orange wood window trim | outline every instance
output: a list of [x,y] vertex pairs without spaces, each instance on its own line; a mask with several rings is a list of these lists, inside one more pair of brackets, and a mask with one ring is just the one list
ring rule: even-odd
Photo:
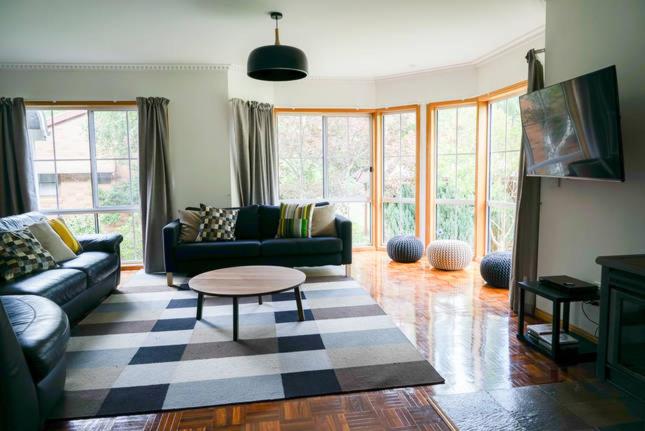
[[373,116],[374,133],[373,144],[373,155],[374,159],[373,178],[374,185],[373,190],[374,194],[373,224],[374,228],[373,237],[373,244],[376,249],[381,245],[383,237],[383,230],[382,207],[383,202],[382,195],[382,177],[383,179],[382,168],[383,165],[382,160],[382,124],[383,116],[381,112],[375,112]]
[[527,87],[529,82],[525,80],[493,91],[479,96],[477,99],[480,101],[489,102],[497,99],[501,99],[509,97],[513,95],[526,93]]
[[476,97],[458,100],[452,100],[430,103],[426,107],[426,242],[428,243],[435,238],[435,204],[434,177],[436,138],[436,110],[445,107],[455,107],[469,105],[476,105],[477,109],[476,122],[476,156],[475,197],[475,220],[474,255],[475,259],[481,258],[486,252],[487,231],[488,171],[488,113],[490,103],[502,99],[525,93],[527,89],[527,80],[516,83]]
[[476,120],[476,152],[475,185],[474,244],[474,253],[476,259],[484,255],[486,250],[487,230],[487,208],[488,184],[488,103],[481,101],[477,103]]
[[127,100],[119,101],[41,101],[36,100],[32,101],[25,101],[25,106],[32,108],[44,107],[52,109],[58,107],[67,109],[76,108],[82,109],[120,107],[136,107],[137,105],[136,101],[125,101]]

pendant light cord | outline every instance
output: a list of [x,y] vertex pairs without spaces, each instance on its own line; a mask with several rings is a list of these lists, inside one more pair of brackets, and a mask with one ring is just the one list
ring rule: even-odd
[[275,45],[280,45],[279,31],[279,27],[278,22],[279,18],[275,18],[276,27],[275,28]]

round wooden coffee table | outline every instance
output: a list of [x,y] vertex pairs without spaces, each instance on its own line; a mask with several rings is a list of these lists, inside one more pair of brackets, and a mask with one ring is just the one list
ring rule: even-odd
[[201,320],[203,307],[204,295],[227,297],[233,298],[233,339],[238,340],[238,325],[239,321],[238,298],[243,297],[258,296],[260,305],[262,302],[262,295],[266,295],[294,289],[299,321],[304,321],[300,289],[306,278],[303,272],[291,268],[276,266],[238,266],[210,271],[198,275],[189,280],[188,284],[190,289],[198,293],[197,310],[196,316],[197,320]]

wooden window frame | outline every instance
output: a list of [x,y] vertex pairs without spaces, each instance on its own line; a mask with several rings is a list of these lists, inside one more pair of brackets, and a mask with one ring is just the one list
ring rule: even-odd
[[447,107],[476,106],[476,124],[475,189],[474,220],[474,259],[482,258],[486,252],[487,241],[488,205],[488,165],[489,135],[488,130],[489,120],[488,116],[490,103],[502,99],[525,93],[527,88],[527,81],[522,81],[517,83],[473,98],[435,102],[426,105],[426,230],[425,240],[428,245],[435,237],[436,207],[435,191],[436,137],[436,113],[438,109]]
[[[39,109],[46,110],[64,109],[65,110],[82,110],[87,111],[88,116],[93,115],[94,112],[107,111],[129,111],[136,110],[137,104],[135,100],[89,101],[81,101],[77,100],[71,101],[30,100],[25,102],[25,108],[33,110]],[[100,207],[97,199],[98,185],[95,181],[95,167],[93,167],[91,175],[92,179],[92,187],[91,185],[93,205],[93,208],[80,208],[68,209],[58,208],[58,202],[59,198],[57,192],[57,208],[40,210],[43,214],[50,215],[93,215],[94,219],[95,229],[98,234],[99,224],[99,216],[102,214],[125,213],[129,213],[133,215],[141,212],[140,204],[137,210],[134,205],[104,207]],[[140,269],[142,266],[141,261],[122,261],[122,268],[127,269]],[[90,149],[89,162],[92,166],[96,163],[97,159]],[[95,144],[91,135],[89,141],[90,148]],[[129,161],[135,159],[128,157]],[[120,160],[126,160],[123,158],[117,158]]]
[[414,112],[416,117],[415,170],[415,235],[419,236],[420,228],[420,174],[420,105],[416,104],[379,108],[318,108],[276,107],[273,111],[274,115],[291,113],[298,114],[332,114],[349,115],[358,113],[369,114],[372,120],[372,179],[371,190],[372,220],[371,245],[354,247],[354,251],[369,250],[382,250],[386,247],[381,243],[383,238],[382,189],[383,169],[382,162],[382,126],[383,114],[395,112]]

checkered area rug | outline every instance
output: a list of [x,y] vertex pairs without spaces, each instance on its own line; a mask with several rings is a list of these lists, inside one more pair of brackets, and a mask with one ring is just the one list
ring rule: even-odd
[[343,277],[309,277],[301,288],[306,321],[298,321],[293,292],[266,295],[261,306],[255,298],[240,298],[239,341],[232,341],[232,300],[228,298],[205,297],[202,321],[196,321],[196,294],[189,290],[167,288],[164,277],[139,273],[130,279],[73,329],[67,353],[68,368],[64,396],[54,416],[58,418],[75,418],[138,413],[388,388],[443,383],[443,379],[421,355],[365,290],[354,280]]

